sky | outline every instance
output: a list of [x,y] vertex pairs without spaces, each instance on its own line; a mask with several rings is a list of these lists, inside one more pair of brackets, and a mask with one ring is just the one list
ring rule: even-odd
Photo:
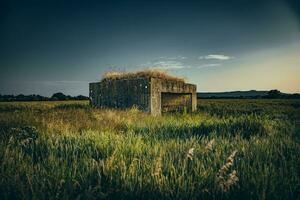
[[0,0],[0,94],[38,94],[48,96],[56,92],[62,92],[71,95],[88,95],[88,83],[101,80],[103,73],[114,70],[127,72],[146,69],[162,69],[173,75],[185,77],[187,82],[197,84],[198,92],[209,92],[247,90],[266,90],[277,89],[283,92],[293,93],[300,92],[300,0],[208,0],[184,1],[170,0],[133,1],[125,0],[120,1],[112,0],[108,1],[48,0]]

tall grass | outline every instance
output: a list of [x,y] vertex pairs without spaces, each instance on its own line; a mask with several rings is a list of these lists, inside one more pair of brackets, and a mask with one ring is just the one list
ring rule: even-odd
[[152,117],[135,109],[125,110],[104,110],[90,108],[86,102],[66,102],[0,103],[0,199],[68,199],[72,198],[91,199],[300,199],[299,119],[299,101],[257,100],[253,101],[243,100],[232,102],[228,100],[205,100],[200,102],[198,112],[191,114],[168,114],[158,117]]

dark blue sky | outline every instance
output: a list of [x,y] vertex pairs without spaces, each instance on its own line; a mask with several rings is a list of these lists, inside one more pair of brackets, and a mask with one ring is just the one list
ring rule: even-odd
[[83,1],[43,0],[29,1],[1,0],[0,5],[0,94],[7,94],[16,93],[50,95],[54,92],[61,91],[70,95],[88,94],[88,82],[99,80],[104,72],[108,70],[121,70],[130,71],[148,68],[158,68],[167,70],[172,74],[187,77],[188,81],[198,84],[198,91],[222,91],[256,89],[272,89],[276,88],[288,92],[300,92],[300,83],[295,75],[300,73],[300,62],[299,58],[300,46],[300,1],[269,0],[188,1]]

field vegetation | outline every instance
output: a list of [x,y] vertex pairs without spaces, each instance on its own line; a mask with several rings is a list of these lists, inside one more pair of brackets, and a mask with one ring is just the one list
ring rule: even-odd
[[88,101],[35,102],[17,102],[0,103],[0,199],[143,199],[300,199],[300,100],[198,100],[198,111],[192,114],[166,114],[156,117],[143,113],[134,108],[127,110],[98,109],[89,107]]

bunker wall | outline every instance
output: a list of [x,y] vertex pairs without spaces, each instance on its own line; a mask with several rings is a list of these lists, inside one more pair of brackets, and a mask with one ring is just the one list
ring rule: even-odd
[[196,110],[197,103],[196,90],[196,85],[188,84],[179,81],[167,80],[156,78],[139,77],[139,78],[103,80],[103,81],[95,83],[90,83],[90,101],[93,106],[101,108],[129,108],[135,105],[141,110],[149,112],[153,115],[159,115],[162,113],[162,109],[167,111],[169,110],[174,111],[183,109],[189,112],[192,112]]
[[110,80],[106,80],[96,83],[90,83],[90,96],[92,105],[102,108],[130,108],[133,106],[137,106],[141,110],[148,112],[150,112],[150,85],[149,78],[138,78],[134,79],[128,79]]
[[191,94],[181,93],[168,93],[162,92],[161,95],[161,111],[162,113],[169,112],[191,112]]
[[[154,115],[160,115],[162,111],[162,101],[165,102],[162,98],[170,98],[170,95],[166,96],[161,94],[167,93],[171,93],[175,94],[172,98],[176,97],[176,93],[177,94],[177,98],[181,98],[182,94],[190,95],[190,99],[188,103],[186,100],[187,106],[187,111],[191,111],[192,112],[196,110],[197,104],[196,89],[196,85],[191,84],[187,84],[183,82],[166,80],[163,79],[151,78],[151,113]],[[182,106],[181,102],[178,106]],[[165,110],[166,105],[163,105]]]

